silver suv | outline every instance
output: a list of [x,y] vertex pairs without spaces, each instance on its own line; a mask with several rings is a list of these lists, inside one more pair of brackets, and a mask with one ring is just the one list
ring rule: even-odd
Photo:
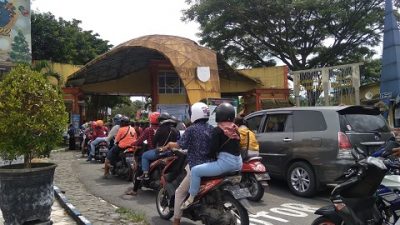
[[246,122],[250,129],[254,131],[260,144],[260,154],[271,175],[277,178],[285,179],[292,193],[301,196],[311,196],[327,184],[334,184],[336,179],[355,161],[351,154],[351,149],[358,145],[365,147],[371,152],[375,150],[393,135],[386,121],[377,109],[360,106],[337,106],[333,107],[295,107],[263,110],[252,113],[245,117]]

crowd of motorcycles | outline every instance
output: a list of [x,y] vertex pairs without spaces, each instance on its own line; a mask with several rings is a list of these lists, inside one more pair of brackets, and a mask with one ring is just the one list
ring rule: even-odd
[[[315,214],[320,216],[313,221],[311,225],[400,225],[400,169],[399,152],[394,153],[392,149],[400,146],[394,138],[389,140],[375,152],[371,154],[361,146],[356,147],[351,151],[356,163],[338,179],[338,184],[333,190],[330,195],[331,204],[317,210]],[[269,176],[261,157],[244,158],[242,170],[236,172],[213,177],[203,178],[200,191],[195,200],[195,204],[184,210],[183,216],[194,221],[200,221],[204,224],[249,224],[249,214],[254,213],[248,201],[260,201],[264,194],[264,189],[268,184]],[[157,191],[156,207],[160,217],[167,220],[173,216],[174,200],[175,191],[185,176],[186,157],[185,150],[175,149],[164,152],[165,156],[151,163],[149,173],[149,179],[141,181],[140,186]],[[141,173],[140,163],[141,155],[146,148],[146,143],[140,148],[129,148],[120,153],[119,160],[112,166],[111,174],[133,182]],[[96,146],[95,155],[96,160],[104,162],[107,152],[110,147],[107,142],[101,142]]]

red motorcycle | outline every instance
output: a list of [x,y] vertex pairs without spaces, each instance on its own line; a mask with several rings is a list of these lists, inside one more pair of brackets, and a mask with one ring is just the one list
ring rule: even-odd
[[242,179],[239,185],[243,188],[248,188],[251,195],[248,199],[252,201],[257,201],[261,200],[264,194],[264,188],[268,186],[268,181],[270,180],[270,176],[266,170],[266,168],[262,162],[262,157],[250,157],[244,159],[241,173],[242,175]]
[[[251,196],[247,188],[241,188],[239,185],[241,177],[238,172],[224,174],[214,177],[207,177],[202,179],[200,190],[195,199],[193,204],[183,211],[183,216],[194,221],[202,221],[202,223],[207,225],[216,224],[223,225],[234,224],[249,225],[249,219],[248,211],[250,211],[251,206],[246,198]],[[186,155],[179,151],[174,151],[173,159],[166,166],[163,171],[161,178],[161,187],[158,192],[156,200],[156,206],[160,217],[164,219],[169,220],[173,215],[175,191],[185,176],[184,168],[186,165]]]
[[[141,180],[139,188],[144,187],[149,188],[155,190],[159,190],[160,186],[160,181],[163,169],[164,169],[166,165],[170,163],[174,158],[172,151],[168,151],[160,153],[160,158],[154,161],[150,164],[150,168],[148,172],[149,178],[148,180]],[[137,178],[141,173],[141,155],[143,151],[142,152],[139,148],[135,153],[135,160],[132,161],[131,165],[132,169],[133,181],[137,180]]]

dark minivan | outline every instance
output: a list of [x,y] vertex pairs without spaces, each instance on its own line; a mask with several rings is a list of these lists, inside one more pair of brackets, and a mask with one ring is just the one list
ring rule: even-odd
[[271,109],[254,112],[245,117],[248,127],[256,133],[260,146],[260,154],[271,175],[277,178],[285,179],[292,193],[301,196],[311,196],[327,184],[335,184],[335,179],[342,175],[347,168],[355,162],[351,152],[352,147],[359,146],[371,152],[375,150],[393,135],[386,121],[380,114],[379,110],[371,107],[357,106],[328,106],[326,107],[298,107]]

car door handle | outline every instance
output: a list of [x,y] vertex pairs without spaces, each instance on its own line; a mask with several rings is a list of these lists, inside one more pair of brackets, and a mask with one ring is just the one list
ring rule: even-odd
[[289,138],[284,138],[283,141],[286,142],[291,142],[293,140]]

